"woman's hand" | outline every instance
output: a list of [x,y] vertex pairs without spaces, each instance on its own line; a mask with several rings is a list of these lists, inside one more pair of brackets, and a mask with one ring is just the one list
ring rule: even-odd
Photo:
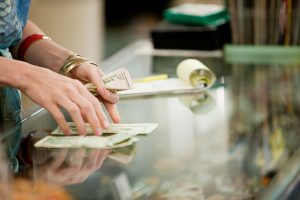
[[[120,118],[115,105],[118,101],[118,96],[106,90],[101,78],[102,72],[98,67],[87,63],[79,66],[72,70],[69,74],[71,78],[62,76],[53,72],[58,72],[66,59],[72,52],[59,45],[51,40],[40,40],[31,44],[27,50],[25,56],[25,61],[33,65],[26,64],[22,62],[3,60],[3,65],[0,57],[0,85],[8,85],[19,89],[37,103],[49,110],[65,133],[69,131],[62,113],[60,112],[59,108],[62,107],[68,111],[75,123],[80,133],[84,134],[85,130],[83,124],[84,120],[90,123],[95,133],[100,134],[103,128],[107,126],[108,122],[102,110],[101,104],[98,99],[87,90],[82,83],[91,82],[98,86],[98,91],[109,114],[115,123],[119,122]],[[38,33],[43,34],[39,27],[29,20],[23,30],[23,39],[31,35]],[[18,50],[18,45],[11,49],[16,58]],[[46,68],[51,70],[39,68],[37,66]],[[20,85],[20,78],[23,83]],[[6,65],[5,63],[12,63]]]
[[102,75],[104,75],[100,68],[95,65],[88,63],[84,63],[74,69],[69,73],[69,77],[76,79],[80,81],[84,84],[91,82],[92,83],[97,86],[97,90],[100,95],[99,100],[101,100],[103,103],[111,118],[114,123],[119,123],[120,121],[120,117],[117,110],[116,104],[119,100],[119,99],[118,95],[107,90],[104,85],[103,81],[101,78]]
[[[23,68],[22,83],[18,88],[25,94],[35,102],[48,110],[53,116],[62,130],[67,134],[69,133],[69,128],[63,115],[59,108],[64,108],[69,114],[75,123],[79,133],[84,135],[86,132],[84,125],[84,121],[89,122],[96,135],[101,135],[103,128],[108,128],[109,123],[102,109],[101,104],[98,99],[91,94],[81,82],[58,74],[52,71],[47,69],[30,65]],[[108,107],[110,113],[117,112]]]

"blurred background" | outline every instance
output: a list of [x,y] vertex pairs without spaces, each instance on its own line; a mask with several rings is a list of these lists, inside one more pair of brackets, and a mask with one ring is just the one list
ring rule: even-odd
[[223,4],[223,0],[145,0],[141,1],[137,0],[126,1],[112,0],[32,0],[30,15],[31,20],[40,26],[43,30],[48,35],[54,40],[73,51],[86,56],[98,62],[108,57],[123,47],[132,42],[142,38],[150,38],[150,30],[162,20],[162,14],[165,9],[184,3],[200,3]]
[[[111,0],[31,0],[30,19],[40,26],[44,32],[56,42],[78,54],[100,63],[121,49],[138,40],[147,39],[155,49],[164,50],[196,50],[198,54],[205,55],[215,52],[219,55],[232,60],[239,59],[246,59],[250,56],[251,60],[257,60],[257,56],[266,60],[285,57],[291,53],[283,54],[282,51],[292,51],[292,55],[298,56],[298,49],[278,47],[281,46],[300,46],[300,0],[186,0],[133,0],[129,1]],[[192,4],[187,8],[180,7],[180,12],[174,10],[180,5]],[[277,54],[273,55],[274,46],[277,46]],[[269,49],[259,47],[271,45]],[[261,53],[266,53],[270,56],[261,56]],[[26,97],[23,104],[26,111]],[[250,49],[242,49],[246,44]],[[30,108],[29,113],[33,113]]]
[[[141,1],[135,0],[128,1],[112,0],[32,0],[30,18],[36,23],[54,40],[77,53],[99,62],[113,54],[131,42],[144,38],[151,38],[155,49],[175,49],[210,50],[222,49],[224,44],[232,43],[242,45],[269,45],[300,46],[300,2],[296,0],[216,0],[145,0]],[[180,12],[169,9],[189,3],[195,3],[187,8],[181,8]]]

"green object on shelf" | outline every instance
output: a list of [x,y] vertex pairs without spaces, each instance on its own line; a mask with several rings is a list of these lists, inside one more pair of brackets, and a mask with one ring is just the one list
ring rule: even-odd
[[285,46],[263,45],[226,45],[224,49],[224,55],[226,62],[232,63],[243,64],[300,64],[300,46]]
[[215,26],[217,26],[226,22],[229,21],[229,15],[227,11],[224,7],[219,5],[203,4],[184,4],[179,6],[168,9],[164,11],[164,19],[171,22],[176,23],[190,25]]

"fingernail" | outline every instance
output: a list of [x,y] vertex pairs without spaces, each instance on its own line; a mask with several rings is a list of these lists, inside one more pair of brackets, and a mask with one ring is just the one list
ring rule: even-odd
[[103,88],[101,88],[103,92],[104,95],[106,96],[110,96],[111,94],[107,89]]
[[96,128],[96,135],[98,135],[98,136],[102,134],[102,129],[100,128]]
[[98,93],[103,94],[101,95],[106,94],[106,89],[102,87],[98,87]]
[[70,131],[71,130],[67,129],[64,131],[65,135],[70,135]]
[[109,126],[110,125],[108,121],[104,121],[104,127],[106,130]]
[[121,117],[119,113],[117,112],[119,111],[116,111],[117,115],[116,114],[116,119],[118,122],[119,124],[121,120]]
[[83,137],[85,136],[85,133],[80,133],[79,135]]

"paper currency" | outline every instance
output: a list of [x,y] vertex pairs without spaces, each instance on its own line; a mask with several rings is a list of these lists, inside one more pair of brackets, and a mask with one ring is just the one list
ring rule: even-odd
[[124,147],[111,150],[113,151],[108,155],[108,159],[109,158],[122,163],[125,164],[129,164],[133,159],[136,153],[136,144],[135,144]]
[[[103,134],[108,134],[125,133],[143,135],[147,135],[151,133],[158,127],[158,123],[136,123],[132,124],[111,124],[108,128],[103,130]],[[76,126],[74,122],[67,122],[67,124],[70,128],[70,135],[78,135],[78,132]],[[86,129],[87,135],[94,135],[92,128],[89,123],[85,123],[85,127]],[[65,135],[63,131],[58,127],[50,134],[53,135]]]
[[108,89],[119,90],[125,90],[132,89],[133,87],[133,82],[127,69],[123,68],[121,68],[117,70],[104,75],[102,78],[105,85]]
[[[102,76],[103,81],[105,85],[105,88],[113,92],[128,90],[133,88],[133,82],[127,69],[123,68],[121,68],[119,69],[109,73]],[[87,88],[94,96],[98,96],[99,95],[97,91],[97,86],[92,83],[89,83],[85,85]]]
[[40,140],[34,144],[35,147],[54,148],[90,148],[107,149],[111,149],[125,147],[133,144],[139,140],[135,137],[132,137],[126,140],[116,144],[112,145],[109,146],[108,143],[111,137],[114,137],[112,136],[105,137],[97,136],[89,136],[85,137],[79,136],[46,136],[46,137]]
[[102,136],[95,136],[91,127],[87,122],[85,125],[88,136],[84,137],[83,136],[79,136],[75,125],[73,122],[67,122],[71,130],[70,135],[66,136],[59,127],[53,131],[51,136],[48,136],[35,143],[34,147],[59,148],[90,148],[111,149],[129,146],[137,142],[137,138],[134,136],[141,135],[147,135],[153,132],[157,128],[158,124],[152,123],[126,124],[111,124],[108,129],[105,129]]
[[133,137],[139,133],[119,133],[117,134],[116,134],[108,140],[106,145],[109,146],[113,146],[117,144],[127,140]]

